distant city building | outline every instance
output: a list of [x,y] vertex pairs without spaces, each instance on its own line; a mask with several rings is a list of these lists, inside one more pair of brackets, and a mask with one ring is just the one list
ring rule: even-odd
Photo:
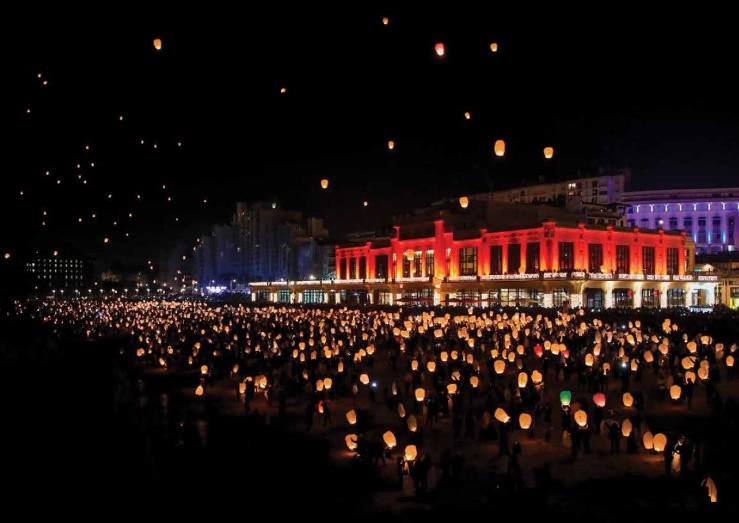
[[469,199],[484,199],[491,198],[493,202],[534,204],[539,203],[563,203],[569,198],[577,197],[584,203],[606,205],[619,203],[624,192],[626,183],[630,177],[630,171],[624,170],[611,171],[601,170],[597,176],[576,178],[557,182],[538,184],[491,192],[472,195]]
[[739,246],[739,232],[738,228],[739,214],[739,188],[719,188],[711,189],[675,190],[677,189],[630,192],[623,193],[622,200],[627,207],[627,225],[644,229],[684,230],[695,241],[697,254],[714,254],[726,251],[735,251]]
[[29,273],[34,281],[34,286],[40,289],[76,289],[80,288],[85,284],[87,268],[84,259],[78,257],[48,256],[37,255],[27,262],[25,266],[26,272]]
[[319,218],[303,216],[301,212],[285,210],[266,202],[260,202],[249,205],[239,201],[231,224],[225,225],[216,225],[210,235],[203,236],[195,250],[193,275],[201,288],[223,286],[232,289],[245,287],[247,282],[256,279],[271,281],[305,279],[330,279],[335,271],[333,243],[326,243],[328,232]]

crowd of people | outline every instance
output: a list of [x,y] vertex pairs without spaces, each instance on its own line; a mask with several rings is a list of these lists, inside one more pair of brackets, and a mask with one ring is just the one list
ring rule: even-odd
[[[717,501],[716,483],[703,463],[704,443],[698,434],[690,434],[670,425],[670,419],[699,408],[711,416],[737,421],[739,409],[731,391],[735,391],[737,345],[734,331],[723,329],[713,333],[706,319],[678,311],[643,314],[634,312],[536,309],[529,310],[361,308],[230,304],[188,300],[68,299],[19,304],[24,313],[84,339],[121,338],[120,358],[143,371],[190,374],[198,380],[183,393],[194,401],[206,400],[216,387],[233,387],[234,396],[250,416],[286,418],[288,411],[300,412],[292,428],[306,432],[335,431],[335,453],[384,467],[394,463],[399,487],[409,477],[417,493],[429,489],[429,472],[436,470],[436,485],[461,477],[464,458],[457,443],[477,442],[495,449],[502,476],[514,486],[525,484],[520,458],[527,441],[540,441],[557,448],[573,463],[592,452],[595,440],[615,455],[662,454],[666,476],[684,476],[690,472],[700,475],[709,501]],[[430,441],[437,432],[449,433],[442,449]],[[535,471],[538,479],[549,480],[549,462]],[[694,403],[699,390],[703,404]],[[664,413],[652,421],[655,410]]]

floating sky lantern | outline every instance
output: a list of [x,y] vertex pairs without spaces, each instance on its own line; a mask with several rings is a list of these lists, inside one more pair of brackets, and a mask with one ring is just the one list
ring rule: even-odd
[[495,373],[500,375],[504,373],[506,364],[505,365],[505,361],[499,359],[495,361],[494,366]]
[[416,460],[417,456],[417,448],[416,446],[411,444],[412,445],[408,445],[405,447],[404,456],[404,460],[408,462],[412,462]]
[[449,395],[453,395],[457,393],[457,384],[455,383],[448,383],[446,389],[447,387],[447,392]]
[[531,427],[532,421],[532,416],[529,414],[524,412],[519,415],[519,425],[522,430],[527,430]]
[[663,452],[667,444],[667,437],[662,433],[657,433],[653,438],[653,449],[657,452]]
[[329,180],[325,178],[323,179],[321,179],[320,184],[322,189],[327,189],[329,185]]
[[587,413],[583,410],[578,410],[574,415],[575,422],[576,422],[578,426],[582,427],[586,427],[587,426],[588,418]]
[[387,145],[388,150],[392,151],[395,147],[395,141],[393,140],[388,140]]
[[390,22],[390,21],[389,17],[386,16],[382,18],[382,23],[384,26],[388,26]]
[[417,422],[415,415],[409,415],[407,419],[407,426],[409,431],[414,433],[416,432],[418,427]]
[[560,401],[562,406],[569,406],[571,403],[572,398],[572,394],[571,391],[567,390],[562,390],[559,395]]
[[406,412],[403,404],[402,403],[398,403],[398,415],[401,419],[405,418],[406,414]]
[[545,159],[550,159],[553,157],[554,153],[554,148],[550,146],[548,146],[543,149]]
[[392,431],[387,430],[383,435],[383,440],[388,449],[391,450],[397,445],[397,442],[395,436]]
[[470,377],[470,385],[471,385],[473,389],[476,389],[478,387],[479,383],[479,379],[478,377],[473,375],[473,376]]
[[445,55],[445,44],[441,42],[439,42],[434,45],[434,50],[437,56],[440,57],[444,57]]
[[490,49],[492,53],[497,53],[498,51],[498,46],[497,42],[492,42],[490,45]]
[[543,380],[543,375],[540,371],[536,370],[533,370],[531,374],[531,379],[534,384],[537,385],[541,384]]
[[202,384],[200,384],[196,387],[195,391],[195,395],[199,397],[204,395],[204,388]]
[[652,450],[654,446],[654,439],[652,434],[650,431],[646,431],[643,435],[642,440],[643,445],[646,450]]
[[606,402],[606,396],[604,393],[600,392],[599,393],[595,393],[593,396],[593,402],[596,406],[601,408],[605,406]]
[[501,139],[499,139],[495,141],[494,146],[494,152],[497,157],[503,157],[505,154],[505,141]]
[[715,483],[713,479],[709,477],[706,477],[701,484],[701,485],[707,489],[707,494],[709,499],[711,503],[717,503],[717,488]]
[[156,51],[161,51],[162,47],[162,42],[161,38],[157,38],[153,39],[153,45]]
[[526,372],[520,372],[518,376],[518,387],[521,388],[525,388],[528,382],[528,376]]
[[459,204],[462,209],[466,209],[468,207],[469,203],[469,198],[466,196],[462,196],[460,197],[459,198]]
[[360,376],[360,382],[364,385],[368,385],[370,381],[370,379],[367,373],[362,373]]
[[725,362],[726,366],[730,368],[734,367],[735,361],[734,356],[730,354],[726,357]]
[[433,361],[428,361],[426,367],[427,365],[427,369],[430,373],[434,373],[436,370],[436,363]]
[[353,408],[346,413],[346,417],[347,421],[350,425],[355,425],[357,421],[357,417],[356,412]]

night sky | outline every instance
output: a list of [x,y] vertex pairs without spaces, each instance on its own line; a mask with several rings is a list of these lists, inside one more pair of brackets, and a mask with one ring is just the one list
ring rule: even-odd
[[[721,12],[650,13],[619,3],[616,11],[549,10],[514,13],[496,10],[377,7],[363,9],[293,8],[286,3],[271,10],[154,11],[129,9],[120,13],[49,11],[7,15],[2,32],[4,94],[0,102],[3,131],[0,250],[21,258],[38,249],[78,253],[135,267],[155,258],[177,238],[190,242],[213,224],[229,222],[236,201],[267,200],[325,218],[333,237],[390,223],[391,216],[439,198],[594,172],[598,167],[632,169],[631,189],[739,185],[739,113],[735,75],[739,44],[734,36],[733,17]],[[507,152],[502,160],[491,153],[496,138],[506,139]],[[555,159],[546,162],[541,153],[545,145],[555,146]],[[447,46],[443,60],[433,53],[437,41]],[[330,178],[329,191],[320,190],[319,179]],[[162,50],[154,50],[152,39],[162,38]],[[499,52],[490,53],[490,42],[498,42]],[[396,149],[388,152],[387,141],[393,139]]]

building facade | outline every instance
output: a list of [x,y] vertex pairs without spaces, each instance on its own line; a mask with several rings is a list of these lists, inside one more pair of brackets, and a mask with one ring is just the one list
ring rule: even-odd
[[645,229],[663,229],[671,231],[683,230],[693,239],[698,254],[715,254],[728,251],[736,251],[739,247],[739,188],[722,188],[716,189],[682,190],[667,190],[628,192],[623,194],[622,200],[627,206],[627,221],[628,225]]
[[545,221],[538,226],[505,230],[455,228],[454,221],[441,218],[426,223],[420,222],[397,226],[390,241],[336,248],[336,279],[331,281],[254,282],[250,283],[253,300],[334,303],[346,301],[356,303],[431,305],[456,304],[483,306],[585,306],[589,308],[707,306],[714,304],[718,279],[715,275],[693,274],[694,246],[691,238],[681,232],[653,231],[579,225],[559,225],[553,221]]

